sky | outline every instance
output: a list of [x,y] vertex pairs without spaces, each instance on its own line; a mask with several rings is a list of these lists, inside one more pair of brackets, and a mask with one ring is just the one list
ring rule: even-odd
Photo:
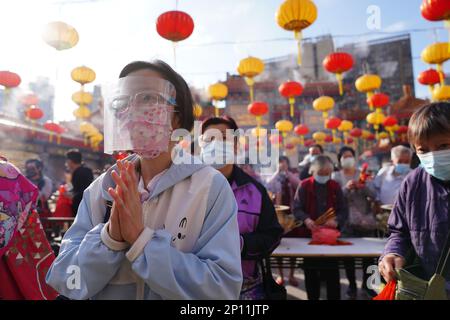
[[[77,107],[71,100],[71,94],[79,89],[79,85],[70,79],[70,72],[74,67],[85,65],[96,71],[97,77],[95,85],[114,81],[123,67],[130,61],[158,58],[170,63],[192,85],[201,88],[218,81],[226,80],[226,72],[236,73],[238,61],[250,55],[265,59],[296,53],[296,45],[292,39],[293,34],[280,28],[275,21],[275,12],[283,0],[178,0],[178,9],[189,13],[196,24],[192,36],[177,45],[175,66],[172,43],[160,37],[156,31],[156,19],[162,13],[176,8],[177,0],[0,0],[0,30],[2,30],[0,58],[0,70],[16,71],[23,79],[22,88],[27,91],[27,83],[41,76],[49,77],[56,87],[55,119],[59,121],[73,119],[72,111]],[[315,23],[304,31],[304,37],[312,37],[325,34],[340,35],[334,39],[336,47],[352,42],[359,42],[418,29],[427,30],[411,33],[415,75],[429,67],[419,59],[422,49],[436,40],[448,41],[447,30],[432,30],[443,27],[443,23],[435,23],[424,20],[420,13],[420,0],[314,0],[318,8],[318,18]],[[58,20],[63,21],[75,27],[79,34],[80,42],[71,50],[57,51],[45,43],[41,37],[42,28],[46,23]],[[380,29],[373,30],[368,28],[367,23],[371,16],[371,5],[380,9]],[[416,84],[417,97],[427,97],[429,93],[426,87]],[[279,38],[286,39],[282,41],[260,41]],[[92,90],[92,85],[88,85],[86,90]],[[445,71],[450,71],[447,65]]]

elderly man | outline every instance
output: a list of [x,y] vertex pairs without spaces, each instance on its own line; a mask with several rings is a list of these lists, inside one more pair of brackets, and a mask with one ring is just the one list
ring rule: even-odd
[[378,173],[371,185],[371,187],[376,194],[376,198],[379,203],[383,205],[390,204],[394,204],[401,184],[406,176],[411,170],[410,166],[412,157],[412,150],[404,146],[400,145],[391,149],[391,155],[392,165],[382,168]]

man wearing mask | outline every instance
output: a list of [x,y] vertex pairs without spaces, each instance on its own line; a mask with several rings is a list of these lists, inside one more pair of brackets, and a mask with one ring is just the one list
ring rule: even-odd
[[71,181],[73,189],[72,212],[74,217],[77,213],[79,205],[82,199],[84,190],[92,183],[94,179],[92,170],[84,165],[82,162],[82,155],[80,151],[75,149],[71,149],[66,154],[66,166],[69,170],[72,175]]
[[307,156],[304,157],[309,159],[305,162],[307,162],[303,168],[300,173],[300,180],[304,180],[311,177],[310,170],[311,163],[316,159],[318,155],[320,155],[324,154],[324,151],[321,145],[317,144],[315,145],[314,145],[309,148],[309,152]]
[[371,185],[372,190],[376,193],[376,198],[378,202],[383,205],[394,204],[396,198],[401,184],[407,175],[411,170],[410,166],[412,157],[412,153],[411,149],[401,145],[391,148],[391,159],[393,164],[380,170]]
[[51,195],[53,191],[53,184],[51,180],[47,176],[43,175],[43,164],[41,160],[35,159],[28,159],[25,164],[26,176],[34,185],[38,187],[39,192],[37,209],[40,214],[48,214],[49,210],[47,202]]

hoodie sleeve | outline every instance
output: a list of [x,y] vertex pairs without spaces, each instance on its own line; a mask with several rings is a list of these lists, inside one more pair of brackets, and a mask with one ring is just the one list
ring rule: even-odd
[[278,221],[274,207],[265,190],[258,189],[262,194],[262,203],[260,219],[256,231],[248,233],[242,235],[243,240],[242,259],[252,259],[250,260],[260,259],[267,256],[279,245],[283,230]]
[[75,300],[89,299],[102,290],[114,276],[118,270],[125,256],[125,251],[118,251],[110,249],[102,240],[101,234],[105,224],[99,224],[95,226],[92,221],[93,213],[90,206],[90,191],[89,189],[84,192],[83,200],[80,204],[76,218],[74,223],[65,235],[61,246],[59,255],[53,263],[47,274],[46,279],[47,283],[62,295]]
[[192,253],[184,253],[171,246],[171,236],[166,230],[157,230],[153,232],[143,232],[140,237],[145,237],[147,241],[141,253],[133,253],[133,259],[127,252],[127,256],[132,263],[132,270],[155,292],[165,299],[238,299],[242,283],[240,240],[237,216],[237,205],[232,191],[226,179],[221,175],[217,174],[214,178],[208,197],[207,214],[198,240]]

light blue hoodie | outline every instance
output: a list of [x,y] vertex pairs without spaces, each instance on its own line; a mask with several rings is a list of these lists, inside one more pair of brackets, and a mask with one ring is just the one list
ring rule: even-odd
[[[126,249],[117,251],[106,245],[102,233],[104,216],[106,211],[106,200],[112,201],[106,189],[114,184],[110,176],[111,170],[117,170],[115,166],[92,183],[85,192],[74,223],[64,236],[59,254],[47,274],[46,281],[61,294],[71,299],[136,299],[140,293],[142,299],[238,299],[242,283],[240,240],[237,217],[237,205],[232,191],[225,177],[217,171],[201,164],[173,164],[160,178],[147,201],[157,201],[158,198],[171,197],[176,185],[190,183],[188,198],[191,190],[201,190],[203,176],[212,176],[210,187],[201,196],[205,201],[206,212],[201,212],[203,224],[197,224],[198,234],[189,253],[183,252],[174,245],[178,233],[156,228],[142,246],[134,258],[130,259]],[[129,273],[138,280],[134,283],[113,281],[127,263]],[[129,161],[138,161],[137,156],[130,156]],[[192,178],[196,173],[202,175],[196,179]],[[191,180],[198,184],[193,186]],[[193,196],[199,197],[194,191]]]

